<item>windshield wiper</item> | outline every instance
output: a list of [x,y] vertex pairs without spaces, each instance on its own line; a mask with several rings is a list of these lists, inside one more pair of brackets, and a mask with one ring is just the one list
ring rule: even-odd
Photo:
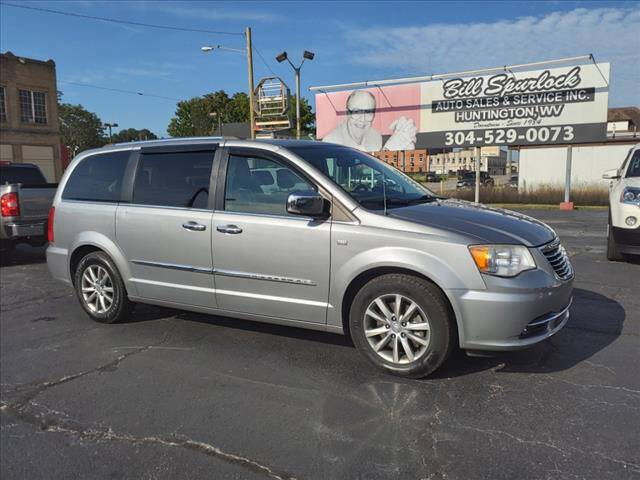
[[[388,197],[386,199],[386,204],[389,206],[407,206],[422,203],[428,203],[436,201],[440,198],[432,195],[424,195],[416,198]],[[385,202],[384,197],[376,197],[372,198],[360,199],[359,203],[363,205],[366,204],[384,204]]]
[[432,202],[437,200],[437,197],[430,195],[423,195],[416,198],[408,198],[410,199],[405,198],[393,197],[387,198],[387,203],[391,204],[402,205],[410,205],[422,203],[427,203]]

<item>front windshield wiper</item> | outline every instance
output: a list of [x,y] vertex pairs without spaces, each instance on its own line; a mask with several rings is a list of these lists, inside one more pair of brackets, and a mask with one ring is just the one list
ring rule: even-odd
[[[431,195],[424,195],[422,196],[413,198],[391,197],[386,197],[386,204],[389,206],[405,206],[417,204],[422,203],[429,203],[438,200],[438,197]],[[365,204],[384,204],[385,202],[384,197],[377,197],[373,198],[368,198],[360,199],[358,203]]]
[[430,195],[424,195],[414,198],[405,198],[391,197],[387,198],[387,203],[390,204],[409,205],[432,202],[437,200],[437,197]]

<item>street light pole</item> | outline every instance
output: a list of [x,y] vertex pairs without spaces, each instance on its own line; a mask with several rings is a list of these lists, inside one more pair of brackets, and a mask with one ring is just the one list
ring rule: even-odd
[[299,66],[296,67],[289,59],[286,51],[283,52],[276,57],[276,60],[280,63],[286,59],[295,72],[296,90],[296,138],[301,139],[301,115],[300,110],[301,106],[300,81],[300,74],[301,68],[305,61],[306,60],[313,60],[315,55],[314,53],[305,50],[303,53],[303,59]]
[[301,134],[300,101],[300,68],[295,68],[296,96],[296,138],[299,139],[301,138]]
[[[219,112],[215,111],[214,112],[210,112],[208,115],[213,118],[217,118],[218,122],[218,128],[219,136],[223,136],[222,129],[222,116]],[[214,130],[215,132],[215,128],[212,128],[212,135]]]
[[104,123],[104,126],[108,128],[109,130],[109,143],[112,143],[112,127],[118,127],[118,124],[116,123]]
[[254,117],[254,77],[253,66],[252,47],[251,28],[247,26],[245,30],[246,44],[246,49],[238,49],[225,47],[221,45],[211,46],[202,46],[201,49],[204,53],[210,52],[216,49],[223,50],[232,51],[246,54],[247,58],[248,77],[249,89],[249,118],[250,136],[253,140],[255,138]]

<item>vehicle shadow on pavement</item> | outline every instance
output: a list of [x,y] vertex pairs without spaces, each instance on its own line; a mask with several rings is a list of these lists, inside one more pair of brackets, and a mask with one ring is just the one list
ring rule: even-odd
[[621,333],[627,313],[619,302],[594,291],[576,288],[573,291],[574,300],[570,310],[570,319],[562,330],[549,339],[526,350],[498,353],[488,358],[470,357],[458,349],[439,371],[429,378],[442,378],[462,376],[479,371],[491,369],[497,372],[549,373],[567,370],[588,359],[615,341]]
[[[490,357],[470,357],[458,348],[443,366],[429,377],[430,380],[463,376],[487,370],[500,372],[541,373],[547,374],[568,369],[588,359],[615,341],[620,334],[626,317],[625,311],[621,304],[614,300],[594,291],[575,288],[574,293],[574,301],[570,310],[571,316],[566,326],[553,337],[526,350],[497,353]],[[131,318],[127,323],[135,323],[170,317],[177,319],[254,332],[354,348],[352,341],[348,337],[331,333],[250,321],[227,317],[187,312],[148,305],[138,305]]]
[[210,314],[202,314],[148,305],[138,304],[133,313],[125,323],[134,323],[155,320],[163,318],[172,317],[178,320],[208,324],[226,328],[230,328],[291,338],[308,340],[326,344],[349,346],[353,347],[353,343],[344,336],[332,333],[286,326],[277,325]]
[[46,246],[38,247],[32,247],[28,245],[17,245],[13,251],[6,250],[0,251],[0,267],[11,266],[37,264],[46,262]]

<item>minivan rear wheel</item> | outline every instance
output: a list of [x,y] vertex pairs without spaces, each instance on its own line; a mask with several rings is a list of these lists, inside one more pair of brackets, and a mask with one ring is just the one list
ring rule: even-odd
[[127,317],[133,308],[133,304],[128,298],[122,278],[110,257],[103,252],[91,252],[82,258],[78,264],[75,272],[74,281],[76,292],[81,305],[87,314],[95,321],[102,323],[115,323]]
[[437,286],[423,278],[405,274],[387,274],[373,279],[363,286],[355,297],[350,310],[350,330],[351,336],[358,350],[374,364],[392,374],[414,378],[424,377],[437,369],[446,359],[452,350],[455,337],[454,322],[446,298]]

